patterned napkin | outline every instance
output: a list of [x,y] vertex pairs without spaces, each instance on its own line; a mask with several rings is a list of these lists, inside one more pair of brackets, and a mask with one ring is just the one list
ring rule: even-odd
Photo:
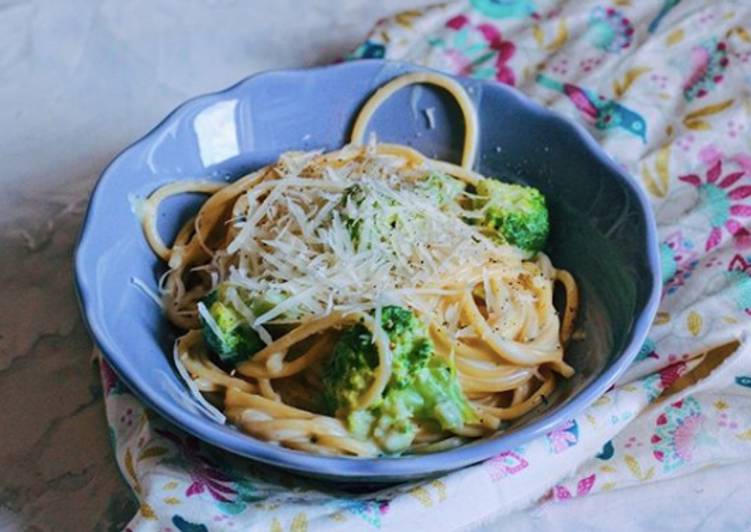
[[649,193],[659,226],[664,286],[660,313],[636,362],[615,387],[579,416],[533,442],[439,479],[408,484],[364,495],[347,494],[221,452],[172,427],[143,406],[102,362],[108,420],[119,466],[141,505],[128,528],[132,530],[269,530],[273,531],[455,529],[467,527],[536,502],[542,504],[682,475],[702,467],[751,458],[751,348],[746,336],[751,327],[751,39],[751,5],[744,0],[624,0],[567,2],[552,0],[464,0],[425,10],[406,12],[380,23],[353,57],[380,57],[417,63],[454,73],[513,85],[534,99],[583,124],[602,145]]

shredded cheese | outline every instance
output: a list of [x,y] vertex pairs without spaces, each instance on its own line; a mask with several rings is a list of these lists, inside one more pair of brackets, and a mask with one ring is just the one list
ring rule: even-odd
[[[273,291],[288,295],[284,301],[249,321],[266,343],[270,338],[263,325],[306,321],[306,316],[321,316],[335,311],[346,313],[377,312],[382,304],[402,304],[430,313],[434,312],[440,295],[459,292],[450,285],[458,272],[478,270],[490,262],[519,266],[524,258],[517,249],[490,241],[481,231],[463,221],[463,210],[455,204],[443,207],[435,201],[434,192],[426,189],[424,178],[438,170],[428,161],[416,165],[396,156],[377,154],[375,148],[369,148],[364,155],[352,156],[345,154],[330,160],[316,152],[284,154],[275,168],[275,177],[257,185],[247,193],[247,211],[231,219],[233,236],[226,250],[228,267],[221,274],[222,279],[239,288],[261,294]],[[238,297],[229,296],[234,307],[247,319],[251,316]],[[486,274],[483,284],[491,305],[497,305]],[[449,334],[456,336],[459,315],[446,324]],[[199,312],[209,326],[213,328],[207,311],[199,305]],[[294,308],[296,316],[293,320],[284,313]]]

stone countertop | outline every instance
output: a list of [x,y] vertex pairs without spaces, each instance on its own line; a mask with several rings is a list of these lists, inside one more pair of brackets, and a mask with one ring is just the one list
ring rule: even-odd
[[[377,18],[397,10],[428,4],[428,0],[306,0],[304,13],[295,0],[241,2],[237,0],[20,0],[0,2],[0,154],[4,169],[0,177],[0,283],[6,291],[0,310],[0,451],[0,530],[98,530],[122,528],[136,508],[127,487],[119,476],[109,443],[98,374],[91,361],[91,344],[80,318],[73,288],[72,255],[88,193],[106,163],[187,97],[221,88],[259,70],[324,63],[344,54],[360,41]],[[675,500],[675,511],[694,511],[698,528],[738,514],[725,501],[751,499],[748,463],[660,485],[683,495]],[[623,496],[604,494],[575,502],[524,512],[487,525],[487,530],[513,525],[514,529],[557,528],[607,508],[625,508]],[[709,481],[714,489],[696,490]],[[661,508],[650,509],[658,520]]]

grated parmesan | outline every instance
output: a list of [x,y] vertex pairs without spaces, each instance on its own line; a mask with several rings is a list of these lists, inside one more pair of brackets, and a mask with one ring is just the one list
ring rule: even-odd
[[[214,262],[221,279],[238,288],[258,293],[273,291],[289,295],[285,300],[260,316],[254,316],[240,298],[230,296],[230,301],[267,343],[270,339],[263,325],[291,322],[285,312],[294,309],[296,323],[308,316],[319,316],[334,312],[379,312],[385,304],[402,304],[429,314],[434,313],[442,295],[460,293],[462,287],[451,286],[459,272],[482,270],[490,262],[519,266],[524,256],[514,248],[493,242],[479,230],[463,221],[470,214],[456,205],[440,206],[423,184],[423,178],[436,171],[427,160],[421,167],[406,166],[400,157],[378,154],[370,148],[364,156],[354,156],[343,150],[336,159],[320,165],[319,152],[283,154],[275,168],[277,177],[261,183],[246,193],[248,209],[230,221],[233,236],[220,260]],[[444,326],[452,336],[458,333],[459,315],[457,306],[444,313]],[[210,328],[216,325],[202,304],[197,309]],[[490,300],[488,305],[500,310],[505,302]],[[356,183],[359,187],[356,198],[347,192]],[[359,236],[353,241],[352,226],[357,223]],[[488,276],[484,274],[482,281],[490,294]]]

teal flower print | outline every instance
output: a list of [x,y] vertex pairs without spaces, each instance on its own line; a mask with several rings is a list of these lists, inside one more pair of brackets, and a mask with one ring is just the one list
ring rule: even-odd
[[472,6],[478,11],[484,15],[494,19],[509,18],[523,18],[532,15],[535,11],[535,4],[530,0],[471,0]]
[[663,283],[665,283],[674,276],[677,271],[677,265],[671,249],[665,242],[660,244],[660,255],[662,278]]
[[693,461],[697,448],[704,445],[712,445],[715,441],[706,430],[704,426],[706,418],[701,411],[701,405],[691,396],[670,405],[656,419],[656,428],[651,440],[653,447],[653,456],[663,464],[664,471],[669,472]]
[[661,258],[661,263],[663,278],[663,296],[675,293],[678,289],[686,283],[699,263],[699,255],[695,248],[694,242],[684,236],[682,231],[679,230],[667,236],[660,246]]
[[704,183],[697,174],[678,176],[680,180],[693,186],[698,189],[702,210],[708,218],[712,228],[705,244],[705,250],[708,251],[720,245],[724,228],[733,238],[737,248],[743,249],[751,247],[751,234],[741,223],[738,219],[751,217],[751,205],[738,202],[751,195],[751,185],[742,185],[731,189],[745,174],[743,170],[731,173],[720,179],[722,172],[722,160],[718,160],[708,169]]
[[444,38],[433,38],[428,42],[439,54],[440,63],[437,68],[448,71],[454,74],[481,79],[493,79],[513,86],[515,82],[515,74],[507,64],[515,54],[516,48],[512,42],[503,39],[501,32],[491,24],[483,23],[476,25],[471,24],[469,18],[465,15],[459,15],[448,20],[445,26],[451,33]]
[[612,8],[606,8],[599,6],[591,12],[588,22],[588,28],[586,34],[588,40],[597,48],[607,52],[616,53],[630,46],[634,32],[633,26],[628,18],[624,16],[621,12]]
[[383,498],[375,498],[373,499],[366,499],[362,500],[354,499],[346,501],[342,509],[355,515],[366,522],[370,525],[376,528],[381,528],[382,522],[382,517],[388,513],[390,506],[390,500]]
[[638,362],[649,358],[653,358],[658,359],[659,355],[655,351],[656,344],[651,338],[647,338],[636,357],[634,362]]

